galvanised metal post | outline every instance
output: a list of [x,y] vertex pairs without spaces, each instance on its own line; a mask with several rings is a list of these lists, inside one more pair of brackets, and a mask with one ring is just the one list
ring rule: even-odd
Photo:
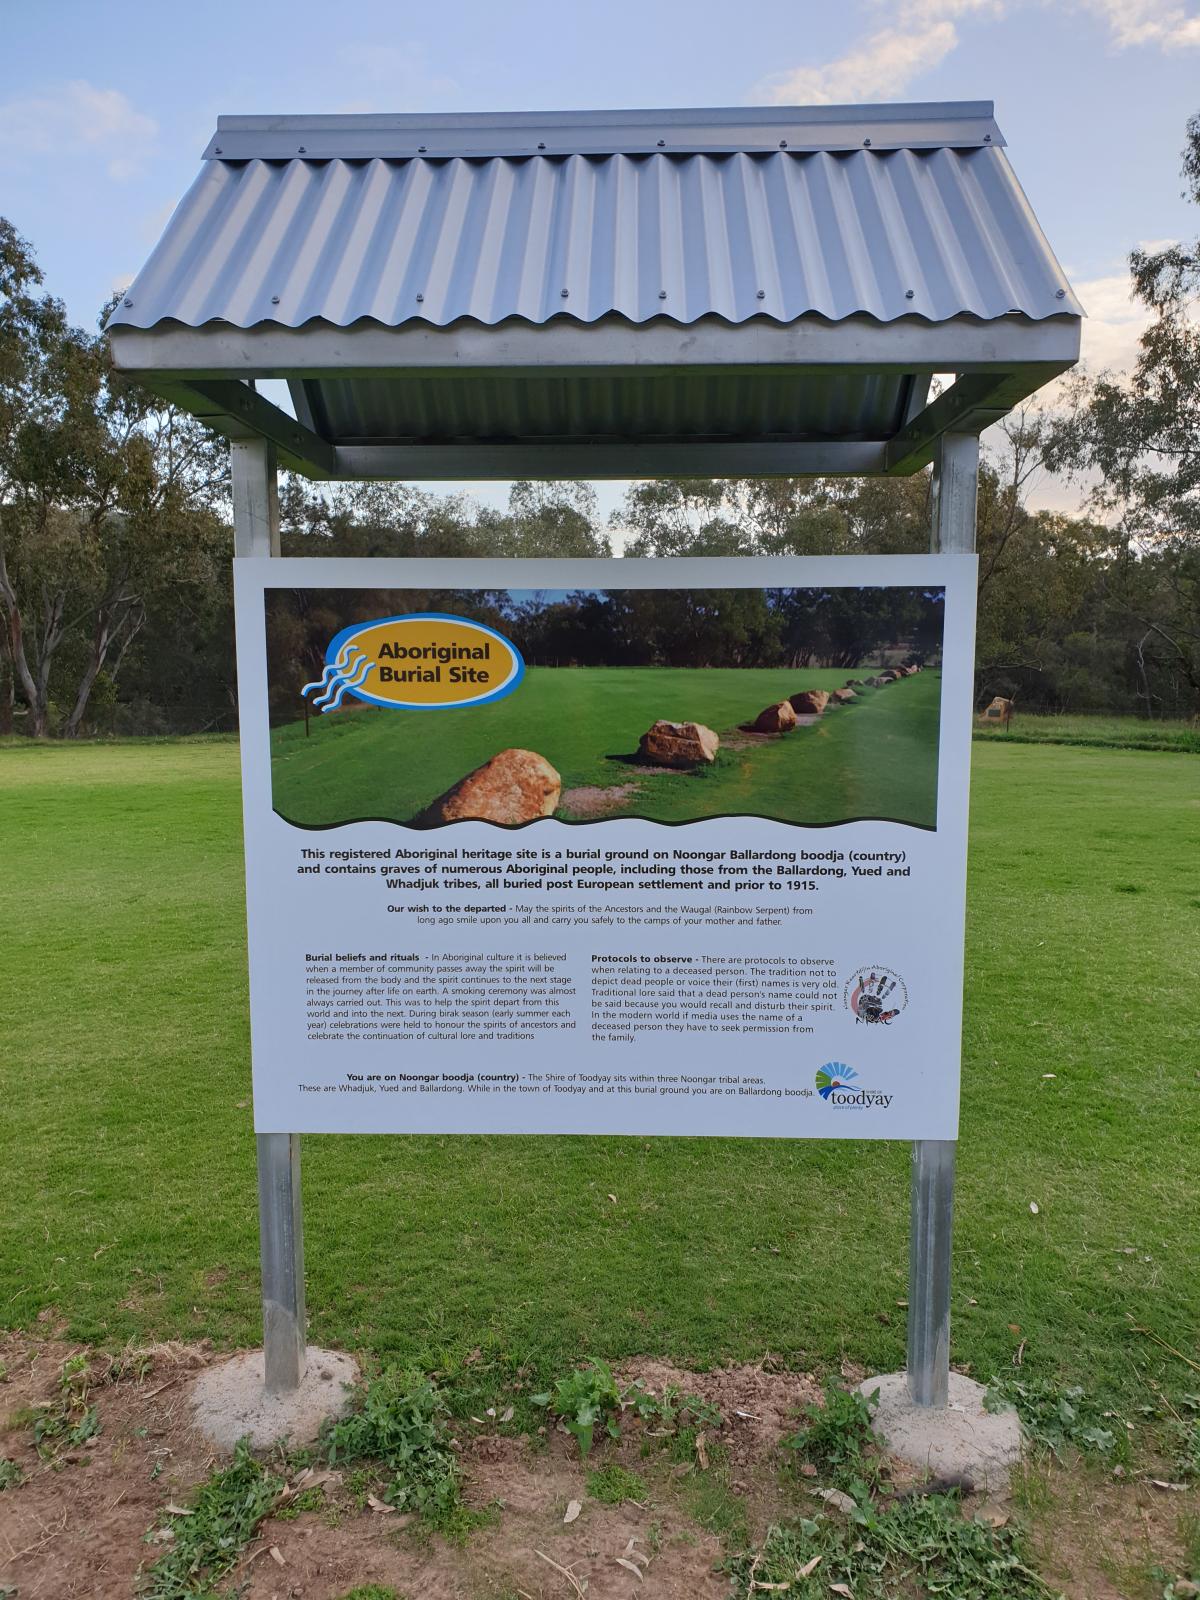
[[[304,1375],[306,1359],[303,1228],[299,1134],[257,1134],[257,1146],[264,1341],[265,1387],[268,1395],[295,1391]],[[280,556],[276,460],[274,446],[261,438],[231,443],[231,466],[234,512],[235,548],[236,555]]]
[[[907,1357],[908,1388],[914,1406],[944,1409],[948,1399],[952,1234],[956,1146],[955,1140],[917,1140],[912,1151]],[[969,553],[975,550],[979,439],[973,434],[948,434],[941,437],[935,452],[932,497],[931,550],[936,553]]]

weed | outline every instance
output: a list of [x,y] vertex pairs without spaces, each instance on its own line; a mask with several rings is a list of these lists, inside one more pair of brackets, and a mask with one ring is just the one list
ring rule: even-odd
[[652,1421],[667,1429],[679,1427],[686,1422],[701,1428],[718,1428],[723,1420],[720,1410],[695,1393],[682,1393],[677,1385],[669,1384],[665,1386],[660,1396],[655,1396],[639,1378],[621,1392],[620,1405],[622,1410],[632,1409],[644,1421]]
[[647,1486],[641,1477],[615,1463],[608,1463],[600,1469],[590,1472],[587,1476],[587,1492],[594,1498],[608,1505],[619,1505],[628,1501],[644,1503],[648,1495]]
[[1191,1482],[1200,1480],[1200,1395],[1188,1394],[1183,1397],[1171,1429],[1171,1436],[1174,1446],[1173,1467],[1176,1477]]
[[956,1496],[926,1496],[899,1502],[881,1511],[864,1498],[849,1519],[838,1520],[822,1515],[772,1527],[759,1550],[742,1552],[727,1563],[736,1596],[751,1596],[773,1585],[786,1587],[791,1600],[826,1600],[830,1592],[853,1594],[856,1600],[878,1600],[909,1592],[953,1596],[955,1600],[1045,1600],[1054,1593],[1026,1564],[1018,1533],[961,1518]]
[[823,1405],[807,1404],[802,1413],[808,1424],[784,1442],[839,1487],[852,1488],[861,1483],[877,1481],[880,1469],[871,1426],[871,1414],[878,1395],[867,1398],[856,1391],[845,1391],[831,1379],[826,1385]]
[[200,1489],[187,1516],[169,1516],[159,1530],[170,1535],[171,1543],[142,1579],[141,1600],[196,1600],[212,1592],[212,1586],[231,1570],[262,1520],[269,1514],[287,1485],[254,1458],[245,1439],[237,1443],[231,1465],[212,1475]]
[[295,1521],[302,1513],[324,1509],[324,1488],[322,1484],[315,1487],[304,1490],[287,1504],[275,1513],[279,1521]]
[[[393,1367],[356,1389],[356,1409],[324,1430],[321,1442],[329,1462],[379,1461],[391,1476],[381,1498],[400,1509],[416,1511],[434,1527],[451,1528],[461,1522],[458,1464],[448,1438],[444,1420],[448,1412],[444,1399],[425,1375]],[[356,1487],[357,1474],[353,1474],[347,1485],[355,1495],[369,1492],[365,1480]]]
[[6,1457],[0,1457],[0,1491],[19,1485],[23,1480],[24,1475],[20,1466],[16,1461]]
[[100,1432],[100,1422],[97,1407],[88,1404],[90,1392],[90,1379],[88,1362],[86,1356],[75,1356],[63,1362],[56,1397],[31,1407],[27,1414],[39,1455],[45,1460],[55,1459],[62,1451],[78,1447]]
[[1071,1446],[1083,1453],[1110,1455],[1117,1443],[1118,1433],[1104,1423],[1113,1419],[1079,1386],[1063,1388],[1050,1379],[1005,1377],[993,1379],[984,1398],[985,1409],[994,1412],[1014,1408],[1029,1439],[1061,1460]]
[[403,1596],[397,1591],[389,1586],[370,1584],[356,1587],[342,1596],[340,1600],[404,1600]]
[[612,1438],[620,1438],[620,1427],[616,1417],[621,1405],[622,1395],[608,1366],[601,1361],[593,1361],[588,1367],[576,1370],[557,1381],[552,1391],[531,1398],[533,1404],[547,1409],[561,1420],[564,1426],[578,1441],[581,1456],[586,1456],[592,1447],[595,1424],[601,1423]]

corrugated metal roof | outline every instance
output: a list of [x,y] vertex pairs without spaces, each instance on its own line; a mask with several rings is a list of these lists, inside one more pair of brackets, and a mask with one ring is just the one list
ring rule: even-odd
[[[763,152],[554,155],[311,157],[299,118],[247,136],[294,139],[307,150],[287,160],[210,158],[109,324],[148,328],[162,323],[300,326],[316,318],[342,327],[366,318],[391,328],[422,322],[441,327],[465,318],[491,326],[516,317],[538,325],[563,316],[590,323],[616,314],[638,324],[665,317],[687,324],[714,315],[736,324],[760,317],[784,324],[813,313],[837,321],[862,313],[882,321],[915,315],[937,322],[965,314],[990,320],[1018,312],[1035,319],[1081,312],[996,139],[961,148],[963,117],[946,117],[943,146]],[[676,137],[700,138],[704,113],[677,113]],[[740,112],[709,114],[726,134],[735,115],[760,133],[768,125]],[[860,120],[832,120],[835,143],[875,108],[851,108]],[[314,127],[313,137],[340,137],[361,118],[338,118],[338,129]],[[355,136],[394,137],[396,130],[364,127]],[[771,111],[777,123],[813,114]],[[578,142],[596,135],[588,124]]]

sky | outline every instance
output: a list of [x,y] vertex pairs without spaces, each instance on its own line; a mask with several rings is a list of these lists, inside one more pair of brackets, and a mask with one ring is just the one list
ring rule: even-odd
[[[768,0],[571,0],[460,0],[453,6],[374,0],[333,7],[324,0],[241,0],[240,5],[115,8],[91,0],[0,0],[0,210],[34,246],[50,291],[64,298],[73,321],[92,327],[106,298],[132,280],[193,178],[219,113],[577,109],[991,98],[1016,172],[1087,313],[1082,354],[1091,369],[1129,365],[1143,317],[1128,297],[1127,255],[1133,246],[1196,234],[1200,220],[1181,196],[1180,155],[1187,116],[1200,109],[1200,0]],[[1063,486],[1042,484],[1034,503],[1065,504]],[[495,504],[507,498],[502,485],[462,485]],[[619,503],[623,485],[598,485],[605,511]]]

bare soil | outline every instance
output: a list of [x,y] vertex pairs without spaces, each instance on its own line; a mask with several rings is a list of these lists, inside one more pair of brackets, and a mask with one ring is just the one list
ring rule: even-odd
[[[369,1507],[361,1487],[335,1474],[316,1509],[266,1520],[221,1591],[241,1584],[246,1600],[338,1600],[357,1585],[382,1584],[411,1600],[628,1600],[725,1600],[729,1592],[714,1506],[733,1507],[754,1539],[772,1522],[799,1509],[804,1480],[780,1480],[780,1441],[796,1429],[797,1410],[820,1396],[816,1379],[761,1363],[696,1374],[646,1357],[620,1365],[619,1376],[659,1394],[667,1384],[702,1397],[722,1413],[689,1460],[627,1412],[621,1441],[598,1446],[584,1463],[572,1438],[554,1429],[519,1435],[484,1417],[459,1425],[467,1504],[486,1515],[462,1545],[425,1533],[418,1521]],[[132,1600],[140,1567],[152,1564],[161,1546],[145,1542],[169,1505],[184,1507],[218,1462],[192,1427],[189,1380],[217,1357],[206,1346],[161,1345],[121,1361],[56,1340],[0,1339],[0,1455],[18,1463],[25,1479],[0,1493],[0,1596],[15,1588],[17,1600]],[[1142,1593],[1151,1564],[1175,1558],[1180,1517],[1196,1514],[1200,1497],[1159,1491],[1144,1483],[1038,1467],[1018,1473],[1017,1494],[1044,1571],[1073,1600],[1123,1600]],[[48,1462],[34,1448],[28,1408],[56,1398],[63,1361],[79,1353],[90,1356],[90,1402],[98,1407],[101,1432]],[[588,1495],[587,1470],[616,1461],[645,1480],[646,1501],[610,1506]],[[572,1500],[582,1507],[570,1523],[563,1520]]]

